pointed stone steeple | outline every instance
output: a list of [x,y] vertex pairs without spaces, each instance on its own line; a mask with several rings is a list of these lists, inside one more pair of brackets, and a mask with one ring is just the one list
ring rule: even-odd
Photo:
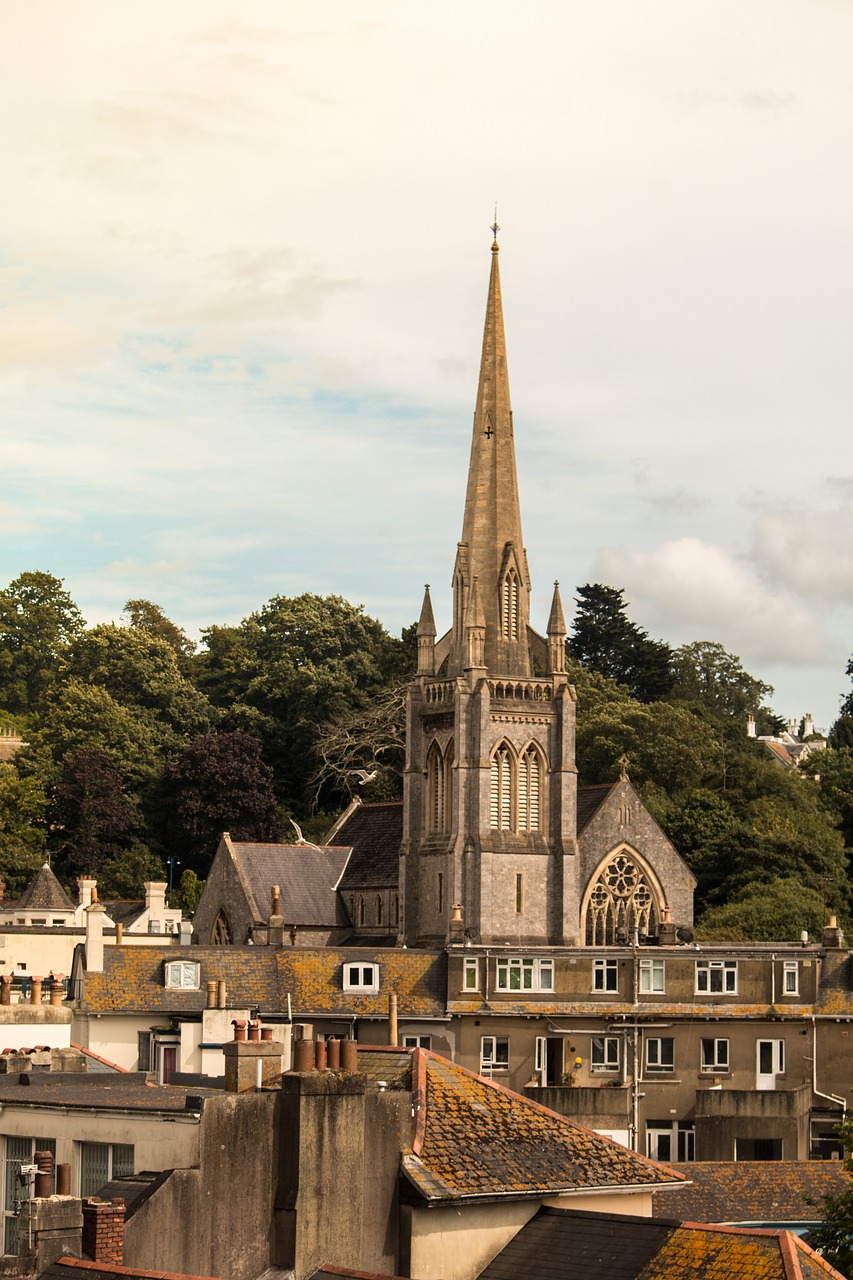
[[485,665],[491,673],[526,675],[531,673],[527,634],[530,586],[523,541],[517,479],[498,260],[499,248],[496,239],[492,246],[492,260],[461,542],[454,574],[454,627],[452,668],[458,672],[465,664],[465,637],[462,632],[467,611],[467,596],[474,578],[478,579],[486,631]]
[[429,584],[426,583],[422,607],[417,627],[418,659],[418,674],[434,674],[435,668],[435,645],[436,629],[431,601]]
[[551,608],[547,626],[548,648],[548,673],[564,673],[566,668],[565,659],[565,644],[567,632],[559,588],[559,582],[555,580]]

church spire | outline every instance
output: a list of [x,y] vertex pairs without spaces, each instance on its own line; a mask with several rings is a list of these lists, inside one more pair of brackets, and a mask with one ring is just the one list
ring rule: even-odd
[[[468,592],[477,577],[486,630],[486,665],[491,672],[522,675],[530,673],[527,631],[529,616],[529,581],[523,542],[516,467],[499,270],[499,247],[496,238],[492,245],[492,259],[460,552],[453,590]],[[464,636],[454,635],[454,651],[461,656],[464,645]],[[461,599],[453,615],[461,621],[465,614]]]

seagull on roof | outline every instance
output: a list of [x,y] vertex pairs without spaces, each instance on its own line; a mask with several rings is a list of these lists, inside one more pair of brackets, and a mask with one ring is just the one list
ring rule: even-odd
[[359,785],[363,786],[371,782],[377,777],[378,771],[376,768],[371,773],[361,768],[352,770],[350,772],[360,779]]

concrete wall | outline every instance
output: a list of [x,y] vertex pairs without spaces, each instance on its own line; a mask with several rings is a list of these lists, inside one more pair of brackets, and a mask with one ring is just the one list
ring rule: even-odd
[[226,1094],[206,1100],[200,1126],[198,1168],[178,1168],[126,1223],[124,1261],[127,1266],[236,1280],[253,1280],[274,1263],[271,1223],[278,1161],[277,1093]]
[[780,1092],[768,1091],[706,1090],[696,1096],[696,1135],[697,1153],[702,1160],[719,1161],[735,1159],[737,1140],[777,1139],[782,1141],[780,1158],[784,1160],[805,1160],[809,1153],[809,1113],[811,1094],[808,1088]]
[[15,1004],[7,1006],[0,1005],[0,1048],[31,1048],[37,1044],[57,1048],[69,1048],[71,1041],[71,1012],[67,1007],[44,1005]]
[[[199,1120],[194,1114],[163,1116],[102,1111],[88,1108],[76,1111],[57,1107],[46,1109],[15,1103],[4,1098],[0,1122],[0,1134],[4,1137],[53,1137],[56,1141],[56,1161],[72,1164],[72,1193],[79,1193],[79,1143],[85,1142],[133,1145],[135,1170],[158,1170],[198,1164],[199,1154]],[[92,1082],[93,1098],[97,1095],[97,1084]]]

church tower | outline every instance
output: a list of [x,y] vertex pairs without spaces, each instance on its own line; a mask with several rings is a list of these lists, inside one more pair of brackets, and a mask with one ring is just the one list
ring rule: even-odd
[[438,640],[428,586],[418,625],[418,672],[407,696],[407,754],[400,873],[403,940],[410,946],[442,946],[465,937],[479,944],[566,945],[578,942],[577,780],[574,756],[575,694],[565,672],[565,620],[556,583],[545,637],[530,627],[530,577],[522,534],[499,273],[499,247],[494,240],[463,522],[452,576],[452,626]]

